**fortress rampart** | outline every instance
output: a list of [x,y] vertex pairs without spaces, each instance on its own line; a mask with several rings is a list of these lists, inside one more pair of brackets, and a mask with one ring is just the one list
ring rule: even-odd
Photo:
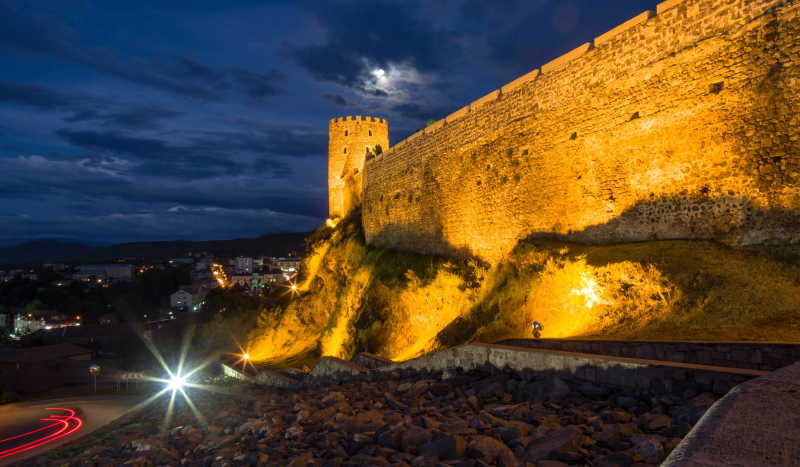
[[477,255],[492,262],[500,259],[525,237],[543,235],[587,242],[606,243],[676,238],[713,239],[733,245],[800,242],[800,19],[800,0],[670,0],[629,20],[618,27],[498,89],[420,131],[364,164],[363,219],[368,244],[427,253]]

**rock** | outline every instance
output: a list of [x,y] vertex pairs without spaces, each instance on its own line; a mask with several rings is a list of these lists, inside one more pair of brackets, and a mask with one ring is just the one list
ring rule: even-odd
[[633,419],[633,415],[628,412],[621,410],[615,409],[613,410],[606,410],[600,413],[603,420],[608,423],[625,423],[629,422]]
[[604,397],[608,395],[610,391],[607,387],[599,386],[588,382],[586,382],[581,384],[578,388],[578,392],[583,395],[588,397],[597,398]]
[[612,453],[601,457],[596,460],[596,467],[631,467],[634,463],[634,459],[628,455],[624,453]]
[[307,452],[303,454],[292,458],[287,465],[287,467],[306,467],[313,464],[314,458],[313,453]]
[[487,436],[479,435],[474,437],[467,447],[467,454],[471,457],[481,460],[491,465],[512,466],[517,466],[518,463],[511,449],[501,441]]
[[554,377],[550,384],[550,388],[547,394],[547,399],[553,401],[557,402],[563,399],[568,396],[571,390],[568,384],[558,377]]
[[564,463],[564,462],[553,460],[541,460],[536,463],[536,467],[568,467],[569,464]]
[[416,454],[419,452],[419,448],[430,439],[432,435],[430,431],[415,425],[407,425],[400,435],[400,439],[401,449],[406,452]]
[[640,423],[641,426],[649,431],[658,431],[670,428],[672,424],[672,420],[669,416],[662,414],[646,414],[641,418],[643,419]]
[[419,449],[419,453],[426,457],[435,457],[442,460],[457,459],[463,457],[466,447],[466,441],[460,436],[454,436],[446,434],[442,434],[436,436]]
[[555,452],[564,451],[572,451],[580,448],[581,443],[583,436],[577,428],[571,427],[562,429],[551,431],[528,444],[526,451],[527,459],[531,461],[537,461],[548,457]]
[[470,395],[467,399],[467,402],[472,409],[476,411],[480,411],[480,407],[478,402],[478,398],[474,395]]
[[292,425],[285,430],[284,435],[284,439],[295,439],[299,438],[303,436],[303,428],[298,425]]
[[336,392],[332,392],[327,394],[322,400],[323,403],[337,402],[341,402],[346,401],[346,397],[343,392],[337,391]]
[[661,462],[665,456],[663,445],[656,437],[648,435],[636,435],[631,438],[634,452],[647,462],[653,464]]
[[373,432],[375,431],[384,425],[383,415],[380,411],[370,410],[358,413],[349,419],[345,424],[345,429],[349,432],[353,433],[364,432]]
[[631,408],[639,404],[638,403],[637,399],[631,396],[621,395],[616,398],[615,401],[617,405],[623,408]]

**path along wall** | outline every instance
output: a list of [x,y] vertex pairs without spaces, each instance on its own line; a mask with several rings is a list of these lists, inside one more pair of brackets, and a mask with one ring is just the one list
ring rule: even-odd
[[414,135],[366,163],[362,211],[367,243],[424,253],[476,255],[497,262],[523,238],[533,235],[556,236],[575,241],[601,243],[678,238],[714,239],[733,245],[800,242],[800,83],[800,0],[670,0],[571,52],[501,88]]

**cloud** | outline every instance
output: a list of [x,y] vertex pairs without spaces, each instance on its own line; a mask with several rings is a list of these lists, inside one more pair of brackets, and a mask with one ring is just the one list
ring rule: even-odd
[[250,237],[269,232],[291,232],[312,230],[320,225],[320,218],[287,214],[265,209],[231,209],[215,208],[211,209],[155,210],[147,211],[114,211],[89,215],[38,214],[28,215],[0,216],[0,222],[4,224],[3,238],[30,238],[30,233],[35,231],[38,238],[74,238],[120,242],[143,239],[156,240],[199,240]]
[[39,85],[0,81],[0,103],[10,104],[28,107],[42,111],[71,113],[63,120],[70,123],[81,122],[96,122],[103,126],[108,127],[130,129],[152,129],[157,127],[160,121],[183,115],[183,112],[153,106],[127,103],[78,94],[71,95]]
[[453,110],[448,107],[424,107],[415,103],[404,103],[392,107],[391,110],[399,114],[403,117],[412,120],[422,120],[426,121],[432,119],[437,120],[443,118]]
[[0,49],[20,54],[51,57],[63,62],[79,64],[101,73],[177,95],[207,100],[221,100],[233,91],[253,101],[261,102],[264,98],[286,93],[280,84],[286,81],[286,74],[276,69],[261,71],[249,70],[239,67],[214,67],[187,56],[162,57],[159,61],[137,57],[121,57],[108,49],[79,44],[78,35],[67,26],[54,18],[26,14],[13,7],[10,2],[0,0]]
[[349,107],[355,105],[350,102],[342,96],[338,94],[324,94],[323,97],[328,100],[339,106],[344,107]]
[[[0,158],[0,197],[6,201],[17,200],[11,204],[17,207],[30,202],[39,202],[52,208],[68,202],[70,213],[78,210],[88,215],[103,209],[135,208],[139,210],[160,205],[181,205],[187,208],[217,207],[223,209],[265,209],[284,214],[321,218],[325,215],[327,195],[323,188],[317,190],[296,181],[269,178],[263,171],[252,171],[233,176],[218,174],[215,178],[191,179],[182,177],[170,170],[145,176],[137,174],[138,166],[127,160],[114,157],[87,157],[70,160],[63,160],[36,155]],[[43,212],[49,209],[35,209]]]
[[326,154],[327,135],[319,129],[302,126],[263,126],[251,131],[205,131],[185,136],[182,141],[169,141],[153,137],[135,136],[115,131],[104,131],[60,129],[56,133],[71,145],[99,153],[133,157],[141,159],[142,163],[135,171],[141,174],[171,172],[178,178],[215,177],[224,174],[233,175],[256,169],[260,172],[284,177],[290,174],[290,167],[283,158],[321,157]]
[[5,81],[0,81],[0,104],[2,102],[28,106],[41,110],[51,111],[58,110],[73,110],[80,105],[77,99],[71,97],[38,85],[17,83]]

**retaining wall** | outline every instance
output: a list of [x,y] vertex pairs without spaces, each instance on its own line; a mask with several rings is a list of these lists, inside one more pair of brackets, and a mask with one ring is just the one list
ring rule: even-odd
[[498,344],[543,349],[549,349],[573,352],[667,361],[770,371],[785,367],[800,360],[800,344],[747,342],[699,342],[592,340],[570,339],[515,339],[501,342]]

